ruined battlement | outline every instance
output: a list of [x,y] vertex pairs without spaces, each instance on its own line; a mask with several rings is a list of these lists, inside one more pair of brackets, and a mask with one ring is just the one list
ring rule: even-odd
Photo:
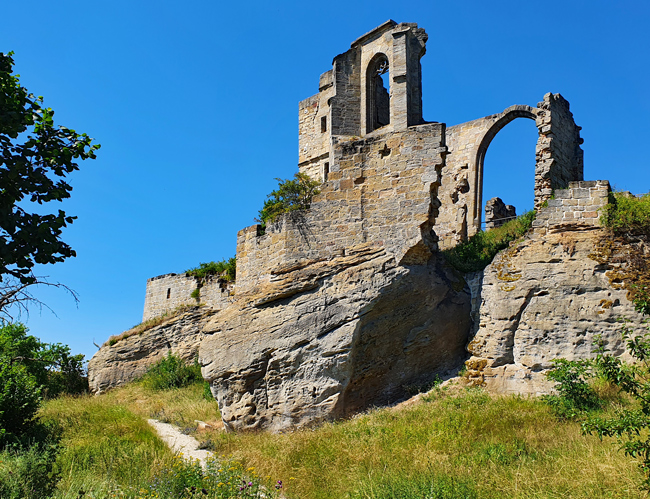
[[568,188],[554,191],[552,198],[539,210],[533,224],[536,233],[543,235],[551,233],[600,227],[600,210],[609,203],[610,184],[606,179],[597,181],[587,181],[569,182]]
[[[427,33],[413,23],[399,23],[389,20],[354,41],[348,51],[334,57],[332,68],[319,75],[318,93],[299,103],[299,143],[298,170],[321,182],[320,193],[313,198],[310,210],[290,213],[267,227],[265,235],[256,224],[242,230],[237,235],[237,293],[246,293],[274,280],[286,269],[303,262],[331,259],[362,243],[384,248],[399,265],[425,264],[438,250],[451,248],[481,230],[483,202],[483,163],[489,145],[497,133],[516,118],[534,119],[539,133],[535,154],[535,207],[539,209],[557,192],[574,182],[583,180],[583,156],[579,126],[575,124],[568,102],[559,94],[547,93],[536,106],[514,105],[499,113],[449,127],[445,123],[424,121],[422,114],[421,58],[426,52]],[[174,286],[151,283],[151,297],[145,307],[145,315],[158,312],[175,300],[165,297],[168,290],[177,288],[181,296],[190,295],[192,283],[175,278]]]
[[147,279],[143,317],[143,322],[185,305],[195,305],[202,303],[216,310],[221,310],[233,301],[235,292],[234,283],[229,283],[215,276],[210,276],[201,282],[198,299],[192,295],[200,284],[195,277],[184,273],[180,274],[170,273]]

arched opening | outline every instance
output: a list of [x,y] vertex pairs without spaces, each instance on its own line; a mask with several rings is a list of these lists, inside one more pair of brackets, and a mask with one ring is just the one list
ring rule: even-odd
[[[536,115],[528,110],[518,109],[504,114],[485,135],[479,148],[477,162],[478,186],[474,217],[477,221],[481,230],[497,227],[518,215],[533,209],[535,200],[536,146],[539,136],[534,120]],[[529,118],[525,120],[516,120],[516,118]]]
[[368,65],[366,76],[366,107],[367,113],[366,126],[367,132],[371,132],[390,123],[390,99],[389,90],[390,86],[389,71],[389,61],[385,54],[380,53],[375,55]]

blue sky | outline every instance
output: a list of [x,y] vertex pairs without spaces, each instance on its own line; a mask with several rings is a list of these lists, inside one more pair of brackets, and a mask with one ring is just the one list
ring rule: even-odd
[[[35,291],[58,315],[33,310],[27,321],[32,333],[50,342],[63,342],[89,358],[103,341],[141,321],[146,278],[169,272],[180,272],[201,262],[231,257],[235,252],[237,230],[252,224],[266,194],[276,186],[275,177],[288,178],[298,169],[297,104],[318,91],[318,75],[331,68],[332,57],[347,50],[354,39],[387,20],[418,23],[430,35],[422,65],[424,118],[452,125],[499,112],[513,104],[536,105],[546,92],[559,92],[569,101],[585,142],[585,180],[607,179],[618,188],[638,193],[650,191],[650,173],[645,151],[650,133],[650,3],[643,1],[419,1],[293,2],[123,1],[99,2],[22,0],[3,4],[0,51],[13,50],[20,82],[54,109],[57,123],[90,135],[103,145],[96,161],[86,162],[69,178],[75,190],[62,208],[79,219],[64,232],[64,240],[77,250],[78,257],[38,271],[75,289],[81,298],[78,308],[62,291]],[[536,128],[530,120],[515,120],[496,136],[486,156],[484,200],[497,194],[520,211],[531,207]]]

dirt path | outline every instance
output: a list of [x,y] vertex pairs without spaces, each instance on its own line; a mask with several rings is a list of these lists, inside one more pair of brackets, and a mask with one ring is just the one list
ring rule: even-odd
[[191,436],[183,434],[176,426],[153,419],[146,420],[157,432],[159,436],[173,451],[182,453],[185,458],[190,458],[199,461],[204,468],[207,460],[213,453],[206,450],[198,449],[199,442]]

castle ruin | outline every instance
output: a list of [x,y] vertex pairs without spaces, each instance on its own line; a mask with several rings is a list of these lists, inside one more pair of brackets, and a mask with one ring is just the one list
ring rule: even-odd
[[[586,339],[598,326],[614,345],[621,345],[613,325],[616,317],[635,314],[623,291],[611,288],[602,268],[587,257],[599,226],[598,210],[608,203],[608,181],[584,182],[582,140],[567,101],[559,94],[547,93],[536,107],[516,104],[499,113],[454,126],[422,119],[421,63],[428,36],[417,24],[388,21],[354,41],[349,50],[335,57],[331,69],[320,75],[318,93],[299,103],[299,170],[322,183],[308,210],[288,213],[262,231],[260,224],[247,227],[237,234],[237,277],[234,287],[213,279],[200,290],[212,312],[156,329],[151,338],[173,333],[187,344],[195,334],[202,372],[219,404],[225,428],[281,430],[354,414],[369,407],[395,402],[404,396],[406,387],[424,384],[462,364],[470,353],[470,378],[503,391],[538,393],[545,387],[542,373],[559,351],[579,357],[589,356]],[[530,239],[520,246],[527,255],[528,277],[515,263],[517,248],[502,255],[498,268],[462,275],[447,264],[439,251],[451,248],[481,230],[483,165],[488,146],[501,129],[516,118],[534,119],[539,135],[536,147],[534,201],[537,214]],[[196,301],[190,296],[197,283],[191,276],[171,274],[148,280],[144,318]],[[114,385],[113,364],[157,358],[157,352],[142,353],[144,340],[134,337],[132,346],[112,351],[106,345],[90,363],[89,373],[95,392]],[[556,248],[572,247],[566,231],[575,233],[580,258]],[[559,313],[557,303],[578,288],[584,290]],[[594,303],[614,303],[593,316]],[[557,265],[573,265],[570,278],[565,270],[556,272]],[[548,279],[556,273],[565,281]]]

